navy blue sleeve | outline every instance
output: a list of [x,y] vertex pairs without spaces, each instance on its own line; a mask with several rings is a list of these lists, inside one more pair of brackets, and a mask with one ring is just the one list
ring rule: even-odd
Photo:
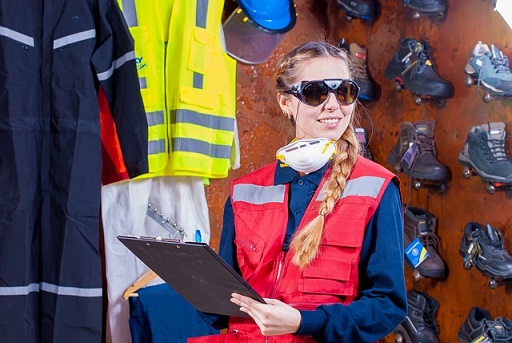
[[[231,266],[236,270],[239,271],[239,269],[236,258],[236,250],[234,244],[235,233],[234,226],[234,221],[233,210],[229,196],[225,204],[223,216],[223,227],[222,229],[219,247],[219,255]],[[198,315],[209,325],[219,330],[227,327],[229,317],[228,316],[213,314],[209,314],[198,311]]]
[[297,334],[302,335],[311,335],[320,342],[375,342],[391,333],[401,322],[405,318],[407,311],[407,304],[403,265],[404,259],[402,205],[399,190],[395,183],[391,182],[385,191],[379,205],[366,230],[361,253],[361,259],[359,265],[359,297],[347,306],[335,304],[319,306],[315,311],[301,311],[302,317],[301,326]]

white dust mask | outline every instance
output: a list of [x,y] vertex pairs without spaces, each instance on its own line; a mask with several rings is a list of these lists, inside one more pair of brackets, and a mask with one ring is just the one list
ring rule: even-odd
[[310,173],[318,170],[324,166],[336,152],[336,145],[334,141],[326,138],[317,138],[315,139],[305,139],[297,140],[279,149],[276,154],[276,158],[292,168],[298,172]]

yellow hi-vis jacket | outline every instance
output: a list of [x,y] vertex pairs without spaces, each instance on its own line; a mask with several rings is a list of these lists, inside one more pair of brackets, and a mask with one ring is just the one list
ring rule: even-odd
[[231,154],[235,139],[236,87],[236,61],[226,54],[223,47],[221,20],[224,0],[118,0],[135,42],[135,49],[142,93],[148,121],[148,156],[150,172],[141,177],[172,175],[197,176],[207,178],[223,178],[227,176],[231,165]]

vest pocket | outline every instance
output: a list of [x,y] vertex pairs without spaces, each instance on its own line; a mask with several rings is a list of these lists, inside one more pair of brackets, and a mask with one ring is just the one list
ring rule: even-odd
[[264,246],[264,241],[256,237],[245,238],[236,236],[234,241],[236,245],[237,259],[239,264],[240,270],[245,280],[249,280],[253,274],[262,259],[262,255]]
[[337,247],[323,247],[323,251],[317,258],[317,259],[303,270],[299,284],[299,291],[309,294],[316,294],[342,296],[352,296],[355,292],[355,281],[351,279],[352,271],[356,266],[353,260],[349,261],[344,261],[332,256],[327,256],[326,250],[333,250]]

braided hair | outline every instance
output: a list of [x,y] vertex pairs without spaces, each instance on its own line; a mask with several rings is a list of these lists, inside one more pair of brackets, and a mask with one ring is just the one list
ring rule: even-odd
[[[291,242],[291,248],[295,253],[292,262],[302,268],[306,266],[313,261],[320,251],[320,244],[323,234],[325,219],[332,211],[346,186],[346,181],[352,170],[361,147],[354,132],[354,114],[351,122],[337,142],[337,152],[331,160],[331,171],[326,184],[326,189],[318,210],[318,215],[301,230],[297,231]],[[276,90],[280,92],[290,89],[292,85],[298,82],[301,75],[303,65],[315,58],[328,57],[334,57],[345,63],[350,71],[350,62],[346,50],[338,48],[327,42],[307,42],[298,46],[282,57],[277,66],[275,74]]]

